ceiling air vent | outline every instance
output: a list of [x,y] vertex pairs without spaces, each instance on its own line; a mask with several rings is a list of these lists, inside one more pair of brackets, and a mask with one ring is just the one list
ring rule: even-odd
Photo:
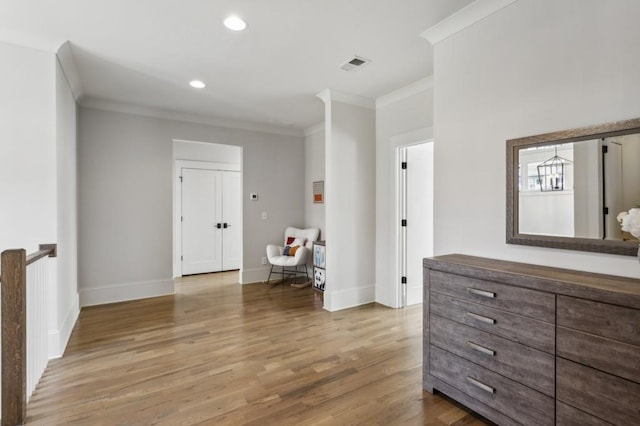
[[356,71],[362,68],[371,62],[371,60],[363,58],[364,57],[355,56],[340,66],[341,69],[347,71],[351,72]]

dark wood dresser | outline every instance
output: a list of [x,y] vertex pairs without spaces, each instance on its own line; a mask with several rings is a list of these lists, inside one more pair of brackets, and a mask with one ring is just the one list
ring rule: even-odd
[[448,255],[424,259],[424,356],[423,382],[425,390],[442,392],[499,425],[640,425],[640,280],[606,275],[461,255]]

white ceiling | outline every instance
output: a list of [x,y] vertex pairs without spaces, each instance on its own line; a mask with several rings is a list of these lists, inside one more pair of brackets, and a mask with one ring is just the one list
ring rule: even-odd
[[[55,52],[65,41],[69,40],[85,97],[177,112],[303,129],[323,120],[323,105],[314,95],[326,88],[374,99],[431,74],[433,70],[431,45],[418,35],[473,0],[56,0],[0,0],[0,40]],[[371,59],[372,63],[355,73],[340,71],[339,66],[355,54]],[[247,20],[248,28],[242,32],[232,32],[221,24],[231,12]],[[208,84],[204,90],[192,89],[187,83],[196,77]]]

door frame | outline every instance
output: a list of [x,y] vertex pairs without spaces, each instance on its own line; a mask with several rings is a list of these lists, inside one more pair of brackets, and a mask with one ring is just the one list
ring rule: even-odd
[[[602,139],[601,145],[607,147],[608,153],[604,152],[603,148],[599,149],[602,165],[602,181],[601,188],[602,208],[599,209],[602,214],[602,218],[604,239],[609,240],[622,239],[622,232],[620,226],[615,218],[617,214],[623,210],[622,204],[624,199],[622,181],[623,183],[623,158],[622,144],[611,137]],[[617,206],[613,206],[611,192],[618,192],[620,204]],[[619,173],[619,181],[612,185],[610,177],[615,173]],[[614,153],[619,154],[619,164],[614,157]],[[605,207],[609,210],[609,214],[604,214]]]
[[395,308],[403,308],[403,285],[401,282],[401,275],[403,268],[404,257],[403,256],[403,233],[400,225],[403,211],[402,201],[403,201],[402,183],[401,153],[403,148],[424,143],[434,143],[433,128],[429,127],[397,135],[390,138],[390,150],[389,161],[391,162],[390,169],[393,173],[393,190],[392,199],[394,203],[394,213],[392,216],[391,230],[394,243],[393,270],[394,275],[392,281],[394,298],[393,303]]
[[[173,175],[174,184],[173,185],[173,212],[173,278],[182,277],[182,228],[181,224],[182,208],[182,190],[180,177],[182,168],[203,169],[210,170],[233,171],[240,173],[241,189],[243,186],[243,174],[240,164],[221,163],[189,160],[174,160]],[[243,220],[240,220],[241,248],[241,254],[243,251]],[[241,212],[243,212],[243,198],[241,193]],[[241,256],[241,262],[240,269],[242,272],[243,264],[243,260]]]

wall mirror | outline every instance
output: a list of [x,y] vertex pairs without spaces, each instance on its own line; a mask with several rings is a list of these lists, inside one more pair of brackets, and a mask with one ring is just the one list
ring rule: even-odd
[[636,256],[640,242],[628,233],[621,231],[617,218],[618,214],[640,204],[640,118],[514,139],[507,141],[507,186],[506,243],[628,255]]

